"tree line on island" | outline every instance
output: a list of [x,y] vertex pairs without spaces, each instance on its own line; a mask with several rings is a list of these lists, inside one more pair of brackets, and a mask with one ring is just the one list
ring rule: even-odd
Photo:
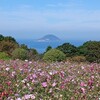
[[0,35],[0,59],[6,60],[13,59],[18,59],[25,60],[25,59],[32,60],[40,60],[48,62],[62,61],[71,60],[69,61],[85,62],[95,62],[99,63],[100,61],[100,41],[88,41],[86,42],[82,45],[78,47],[75,46],[69,43],[65,43],[61,45],[56,48],[52,48],[51,46],[48,46],[46,50],[43,54],[39,54],[36,49],[32,48],[28,48],[27,45],[23,44],[18,44],[16,40],[12,37],[10,36],[6,36]]

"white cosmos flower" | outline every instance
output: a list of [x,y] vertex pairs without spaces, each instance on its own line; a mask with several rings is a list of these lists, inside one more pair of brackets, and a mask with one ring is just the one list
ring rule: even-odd
[[6,70],[7,71],[9,71],[11,69],[7,67]]

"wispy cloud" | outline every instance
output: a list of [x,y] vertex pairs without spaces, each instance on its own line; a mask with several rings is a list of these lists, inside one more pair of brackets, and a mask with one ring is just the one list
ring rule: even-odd
[[[31,5],[25,4],[17,5],[14,9],[10,10],[5,10],[1,8],[0,11],[0,31],[11,31],[15,32],[16,31],[23,31],[41,33],[45,32],[46,33],[52,32],[59,33],[74,33],[79,32],[79,34],[83,32],[91,32],[91,33],[95,31],[96,32],[100,32],[100,10],[86,9],[82,6],[84,6],[82,2],[84,1],[82,0],[78,0],[76,3],[75,0],[71,0],[70,2],[61,3],[61,2],[54,4],[56,3],[49,3],[44,6],[44,9],[33,9],[35,8]],[[78,36],[77,34],[76,36]]]
[[47,7],[66,7],[70,5],[59,3],[57,4],[48,4]]
[[[60,29],[65,30],[67,31],[66,27],[68,27],[68,30],[71,30],[79,27],[80,28],[84,30],[85,29],[87,28],[85,27],[92,28],[91,31],[93,28],[93,27],[97,29],[99,29],[100,23],[100,11],[98,10],[99,11],[83,10],[64,10],[60,11],[48,10],[42,11],[44,12],[32,10],[27,9],[28,10],[22,9],[21,10],[7,11],[8,12],[0,11],[0,24],[1,30],[4,29],[9,29],[13,30],[15,29],[19,30],[24,29],[31,29],[29,30],[36,29],[52,29],[54,28],[58,30]],[[24,7],[26,8],[26,6]]]
[[54,8],[60,8],[69,9],[82,8],[83,4],[83,1],[82,3],[83,0],[75,1],[77,0],[69,0],[71,1],[67,1],[63,3],[62,2],[58,3],[55,3],[47,4],[47,7]]

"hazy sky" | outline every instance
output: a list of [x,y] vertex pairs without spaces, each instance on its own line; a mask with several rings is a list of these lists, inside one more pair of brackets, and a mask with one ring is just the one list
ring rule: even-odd
[[9,35],[13,36],[17,38],[37,38],[43,36],[47,34],[54,34],[59,37],[61,38],[72,39],[77,39],[96,40],[100,40],[100,0],[0,0],[0,33],[4,35]]

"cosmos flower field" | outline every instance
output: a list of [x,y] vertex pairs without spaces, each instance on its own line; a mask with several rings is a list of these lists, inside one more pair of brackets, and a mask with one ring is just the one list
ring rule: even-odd
[[42,62],[34,61],[30,61],[24,60],[26,61],[14,60],[6,61],[0,60],[0,100],[99,100],[100,98],[100,64],[92,63],[93,64],[87,63],[73,63],[68,61],[64,62],[58,62],[50,64],[49,64]]

